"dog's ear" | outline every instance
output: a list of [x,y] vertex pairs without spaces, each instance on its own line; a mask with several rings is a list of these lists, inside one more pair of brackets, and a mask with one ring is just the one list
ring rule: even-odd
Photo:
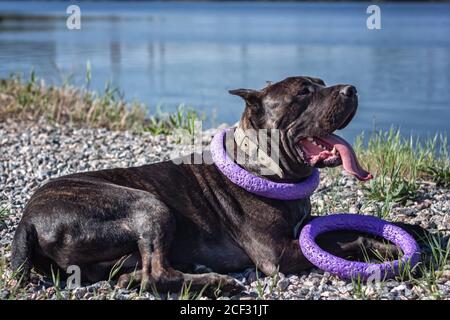
[[309,77],[307,78],[311,80],[311,81],[323,86],[325,86],[326,85],[324,81],[322,79],[313,77]]
[[230,94],[239,96],[245,100],[247,104],[248,105],[252,107],[259,107],[261,102],[261,92],[256,90],[250,89],[235,89],[233,90],[229,90]]

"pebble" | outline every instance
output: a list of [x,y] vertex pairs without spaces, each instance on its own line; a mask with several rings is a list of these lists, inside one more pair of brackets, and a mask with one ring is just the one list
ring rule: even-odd
[[283,291],[286,290],[290,283],[290,279],[289,278],[286,278],[279,280],[277,284],[277,287],[281,290]]
[[2,289],[1,291],[0,289],[0,299],[3,300],[8,298],[10,294],[10,291],[6,289]]

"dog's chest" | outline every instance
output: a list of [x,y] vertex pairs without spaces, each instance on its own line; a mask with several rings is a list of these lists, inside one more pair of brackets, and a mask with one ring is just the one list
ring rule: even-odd
[[288,215],[288,220],[292,230],[292,234],[293,238],[298,238],[301,229],[310,214],[311,208],[309,198],[304,200],[296,201],[289,202],[289,210],[284,214]]
[[283,201],[282,205],[276,205],[267,207],[266,205],[259,206],[255,205],[256,209],[259,213],[259,218],[256,224],[263,227],[262,229],[266,230],[269,234],[275,235],[281,233],[285,234],[288,231],[293,238],[298,238],[301,229],[306,221],[307,221],[311,211],[311,207],[309,198],[296,201]]
[[299,236],[300,231],[310,214],[311,208],[309,199],[308,201],[302,202],[297,204],[296,216],[295,219],[297,222],[294,226],[292,232],[293,230],[293,238],[297,239]]

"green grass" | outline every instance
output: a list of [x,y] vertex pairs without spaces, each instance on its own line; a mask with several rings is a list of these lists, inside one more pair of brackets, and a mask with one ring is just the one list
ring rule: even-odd
[[8,216],[9,216],[10,212],[9,208],[5,207],[7,206],[0,205],[0,222],[4,222],[4,219],[5,221]]
[[158,111],[155,115],[148,115],[149,108],[142,103],[125,101],[122,94],[118,88],[106,83],[104,90],[100,92],[90,90],[91,76],[90,65],[88,62],[86,73],[86,85],[77,87],[72,85],[67,80],[60,86],[48,85],[32,71],[29,77],[25,79],[19,75],[12,75],[6,79],[0,79],[0,121],[5,121],[6,119],[35,120],[42,118],[54,123],[71,124],[76,126],[97,127],[106,128],[112,130],[129,130],[138,132],[147,131],[156,134],[170,134],[176,130],[183,129],[193,134],[195,121],[201,118],[194,109],[180,105],[176,112],[165,115]]
[[119,273],[123,266],[123,265],[126,261],[131,255],[126,255],[119,259],[113,266],[110,271],[108,278],[108,282],[112,281]]
[[381,211],[387,211],[391,203],[399,203],[404,204],[409,200],[417,199],[419,186],[418,179],[430,180],[441,186],[450,187],[450,160],[448,156],[449,145],[445,136],[436,136],[423,142],[413,138],[403,138],[399,130],[392,128],[388,131],[376,132],[370,136],[366,145],[363,144],[364,134],[360,135],[355,144],[355,150],[362,165],[367,168],[374,175],[374,179],[362,186],[369,200],[384,202],[384,207]]
[[351,280],[352,282],[353,290],[353,294],[356,299],[365,300],[367,299],[367,297],[365,293],[365,286],[363,281],[359,275],[358,277],[356,277]]
[[449,262],[450,254],[450,240],[445,241],[440,237],[436,235],[429,235],[425,240],[427,253],[423,255],[422,262],[419,266],[420,278],[416,280],[418,284],[423,286],[431,295],[438,299],[442,297],[442,293],[438,288],[437,284],[444,274],[445,269]]
[[[188,282],[190,283],[185,283],[183,284],[179,294],[178,295],[178,299],[181,300],[200,300],[203,296],[204,293],[208,286],[206,285],[199,291],[197,292],[191,291],[192,282]],[[217,295],[220,296],[221,290],[220,292],[220,287],[216,289]]]
[[23,275],[19,276],[21,268],[13,273],[9,268],[9,262],[6,257],[5,253],[10,250],[10,246],[0,249],[0,289],[8,289],[9,293],[7,299],[16,299],[26,297],[26,289],[22,285],[23,279]]
[[58,269],[56,273],[55,273],[52,267],[51,269],[51,273],[52,277],[53,287],[56,299],[59,300],[63,300],[65,299],[61,292],[61,288],[60,273]]
[[255,290],[257,294],[258,299],[263,300],[264,300],[264,296],[265,286],[264,281],[260,279],[259,273],[257,267],[256,270],[256,281]]
[[[372,213],[381,218],[387,219],[395,204],[406,206],[420,197],[420,181],[434,182],[438,187],[450,188],[450,171],[449,144],[447,138],[443,135],[437,135],[421,142],[413,137],[404,138],[399,130],[391,128],[387,131],[379,131],[372,134],[364,144],[364,133],[358,136],[354,145],[355,151],[362,166],[366,168],[374,175],[374,179],[359,185],[364,194],[363,208],[372,207]],[[331,212],[348,212],[349,204],[342,200],[339,190],[339,178],[341,174],[341,168],[328,168],[327,174],[333,182],[326,190],[319,191],[325,194],[319,202],[315,203],[314,213],[320,215],[327,214]]]
[[167,135],[172,133],[177,130],[182,130],[187,133],[191,136],[193,136],[195,131],[195,125],[196,121],[200,121],[204,119],[204,115],[200,117],[198,113],[192,108],[186,107],[182,103],[177,109],[174,113],[164,114],[158,107],[156,114],[149,117],[147,120],[143,130],[151,133],[157,135],[162,134]]
[[256,278],[254,290],[257,296],[257,300],[265,300],[271,297],[274,293],[281,294],[281,290],[278,286],[278,281],[281,279],[279,275],[279,267],[277,267],[277,271],[270,276],[265,277],[265,279],[260,277],[261,272],[256,268],[255,270]]
[[[394,279],[401,283],[408,283],[412,285],[421,287],[426,291],[428,295],[436,299],[443,299],[443,292],[439,291],[438,283],[443,281],[443,277],[449,261],[450,255],[450,241],[443,238],[436,234],[428,234],[425,238],[420,239],[423,249],[420,263],[413,267],[409,261],[399,265],[399,270],[398,274]],[[380,263],[386,261],[393,261],[399,258],[392,255],[383,255],[376,251],[371,251],[369,256],[368,252],[364,254],[364,261],[367,263]],[[353,286],[353,293],[356,298],[361,299],[367,298],[365,294],[366,285],[359,279],[352,280]],[[386,278],[380,281],[380,288],[386,282]]]

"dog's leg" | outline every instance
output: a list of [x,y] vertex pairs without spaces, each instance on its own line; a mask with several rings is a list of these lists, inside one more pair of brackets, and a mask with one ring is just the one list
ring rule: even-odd
[[119,276],[117,283],[118,287],[123,289],[131,287],[133,287],[138,284],[142,283],[142,273],[143,275],[142,269],[140,270],[136,270],[132,272],[128,273],[125,273]]
[[[155,279],[151,276],[151,280],[147,282],[145,289],[159,293],[162,292],[170,292],[179,293],[184,286],[189,289],[190,292],[202,292],[206,295],[212,296],[218,290],[229,293],[236,293],[246,289],[241,285],[232,277],[215,273],[196,274],[182,273],[173,269],[172,271],[178,273],[177,277],[173,278],[173,273],[171,274],[166,273],[165,279],[161,278]],[[137,270],[134,272],[123,274],[119,277],[117,284],[118,288],[127,288],[134,287],[142,283],[143,275],[143,270]],[[178,275],[182,276],[181,280]]]
[[[176,223],[175,218],[169,208],[162,202],[154,198],[146,197],[135,204],[136,209],[133,215],[138,237],[138,247],[141,259],[142,268],[138,275],[141,281],[141,286],[148,289],[152,287],[160,290],[167,291],[181,286],[183,282],[183,278],[181,272],[173,270],[169,264],[168,258],[171,244],[176,228]],[[124,277],[121,282],[125,282]]]
[[[384,256],[394,257],[398,255],[398,248],[394,245],[382,242],[359,233],[348,231],[337,231],[319,235],[316,240],[318,245],[326,251],[336,256],[344,258],[357,257],[361,257],[366,253],[370,255],[375,251]],[[277,263],[274,263],[274,268],[278,262],[279,271],[285,273],[295,273],[312,267],[312,264],[305,258],[300,249],[298,239],[293,240],[286,240],[282,249],[280,258]],[[262,271],[267,274],[263,269]]]
[[185,285],[190,291],[197,292],[204,290],[205,293],[209,295],[213,294],[215,290],[219,289],[222,291],[234,293],[242,290],[244,288],[233,278],[228,276],[215,273],[195,274],[184,273],[172,268],[167,260],[168,252],[166,252],[160,248],[155,248],[151,257],[151,268],[150,277],[146,278],[144,269],[142,273],[142,283],[147,283],[146,288],[164,292],[180,292]]
[[145,248],[145,244],[142,244],[140,248],[142,251],[142,265],[148,267],[129,273],[123,274],[119,277],[117,285],[121,288],[132,287],[140,283],[143,288],[150,291],[161,292],[180,292],[184,286],[193,292],[198,292],[202,291],[208,295],[213,295],[216,290],[233,293],[241,291],[244,289],[234,278],[228,276],[215,273],[194,274],[184,273],[173,269],[159,249],[155,249],[151,254],[151,259]]
[[[361,240],[354,233],[342,233],[341,231],[339,235],[331,233],[329,233],[322,235],[317,238],[317,242],[323,249],[332,254],[341,257],[345,257],[353,255],[359,252]],[[313,266],[304,256],[300,249],[298,239],[293,240],[287,240],[284,244],[279,261],[279,271],[285,273],[295,273],[309,268]]]
[[184,285],[188,287],[193,291],[200,291],[207,287],[211,290],[215,290],[218,286],[224,291],[229,291],[233,292],[243,290],[242,286],[231,277],[214,273],[196,274],[189,274],[173,269],[169,260],[170,250],[176,230],[176,220],[169,208],[163,203],[153,198],[147,197],[148,198],[139,200],[135,204],[135,210],[133,213],[138,239],[138,247],[141,258],[142,269],[137,272],[120,276],[118,286],[127,286],[132,278],[136,281],[140,280],[142,287],[150,291],[155,290],[158,292],[180,292]]

